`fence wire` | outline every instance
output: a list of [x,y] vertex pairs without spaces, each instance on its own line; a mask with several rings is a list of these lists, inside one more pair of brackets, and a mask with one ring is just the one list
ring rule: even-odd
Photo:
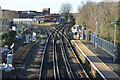
[[[101,48],[107,52],[111,55],[114,56],[114,44],[106,40],[101,38],[98,36],[97,37],[97,46]],[[89,33],[89,40],[95,44],[96,39],[96,35],[91,33]]]

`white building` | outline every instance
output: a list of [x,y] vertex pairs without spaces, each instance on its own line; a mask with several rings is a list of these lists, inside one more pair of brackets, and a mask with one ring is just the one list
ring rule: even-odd
[[25,23],[31,22],[35,22],[36,20],[37,19],[27,18],[14,18],[13,21],[16,22],[27,22]]

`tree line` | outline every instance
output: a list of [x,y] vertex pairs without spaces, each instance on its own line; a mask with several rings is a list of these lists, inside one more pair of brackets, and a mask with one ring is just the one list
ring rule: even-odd
[[71,14],[72,8],[72,4],[68,3],[63,3],[61,6],[59,11],[62,17],[64,17],[65,21],[66,22],[71,21],[69,22],[74,22],[75,19],[74,18],[72,12]]
[[0,36],[1,42],[2,40],[1,46],[3,46],[8,45],[8,46],[12,45],[15,40],[16,36],[16,32],[12,30],[10,31],[2,32],[2,34]]
[[[114,40],[114,24],[110,24],[113,22],[117,22],[116,21],[120,20],[119,16],[120,18],[118,11],[119,13],[118,2],[102,2],[96,3],[92,2],[88,2],[86,3],[81,7],[78,8],[78,13],[75,17],[76,21],[76,25],[77,24],[81,26],[82,26],[86,25],[86,21],[87,21],[87,27],[88,31],[89,31],[93,32],[91,33],[96,32],[96,18],[98,21],[98,35],[103,38],[111,42],[115,41]],[[119,32],[118,30],[120,30],[120,28],[118,23],[117,28],[117,42],[119,41],[118,38],[119,40],[118,34],[120,34],[120,31]]]

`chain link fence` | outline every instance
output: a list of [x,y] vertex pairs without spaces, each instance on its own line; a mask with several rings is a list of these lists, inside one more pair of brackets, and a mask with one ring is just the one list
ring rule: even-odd
[[[98,36],[97,37],[97,46],[101,48],[108,53],[113,56],[114,56],[114,44],[106,40],[101,38]],[[96,38],[96,34],[89,33],[89,40],[95,44]]]

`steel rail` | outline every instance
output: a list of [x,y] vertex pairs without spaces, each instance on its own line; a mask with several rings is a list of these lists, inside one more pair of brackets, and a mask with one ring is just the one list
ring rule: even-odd
[[61,39],[59,32],[58,34],[62,44],[61,49],[63,57],[66,67],[67,72],[70,79],[74,79],[75,80],[72,70],[68,61],[65,49],[65,46],[64,48],[62,37]]
[[41,64],[40,71],[39,80],[41,79],[42,72],[44,59],[45,55],[46,49],[48,45],[51,35],[49,35],[49,37],[47,39],[44,51],[43,53],[44,53]]
[[[84,68],[78,59],[76,55],[74,50],[73,50],[72,46],[69,41],[67,37],[63,34],[64,37],[67,41],[69,45],[71,50],[72,50],[72,52],[76,59],[83,71],[87,78],[90,79],[90,78],[86,72]],[[62,34],[61,31],[60,34]]]
[[[48,38],[47,39],[44,51],[43,53],[44,53],[41,64],[40,71],[39,80],[40,80],[42,76],[41,77],[42,73],[43,65],[45,55],[46,49],[48,45],[49,41],[51,37],[51,36],[58,27],[59,29],[60,24],[57,28],[56,26],[56,29],[51,32]],[[48,34],[47,30],[46,31]],[[54,73],[55,75],[55,70]],[[49,32],[50,32],[50,31],[49,30]]]
[[54,35],[53,38],[53,63],[54,75],[55,80],[56,80],[56,72],[55,59],[55,44]]

